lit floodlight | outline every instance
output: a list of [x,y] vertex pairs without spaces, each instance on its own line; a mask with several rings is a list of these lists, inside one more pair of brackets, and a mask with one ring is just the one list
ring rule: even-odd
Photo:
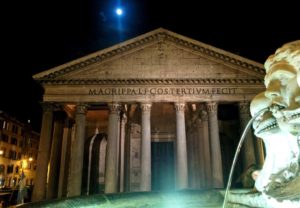
[[121,8],[117,8],[116,10],[116,14],[119,16],[121,16],[123,14],[123,10]]

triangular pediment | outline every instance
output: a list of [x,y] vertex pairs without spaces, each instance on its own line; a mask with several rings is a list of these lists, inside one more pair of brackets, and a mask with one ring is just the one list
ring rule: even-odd
[[253,79],[262,80],[265,72],[262,65],[250,60],[200,42],[160,28],[117,45],[97,52],[57,67],[40,73],[35,75],[33,78],[44,83],[61,81],[66,82],[71,81],[90,80],[139,80],[148,79],[152,80],[159,79],[173,80],[178,79]]

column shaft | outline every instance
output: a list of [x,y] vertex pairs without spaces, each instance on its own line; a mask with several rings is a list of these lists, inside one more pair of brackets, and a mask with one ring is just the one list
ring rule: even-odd
[[207,103],[208,114],[209,126],[210,139],[211,149],[211,157],[212,167],[213,187],[216,188],[223,188],[223,180],[222,161],[221,152],[219,134],[219,130],[217,114],[217,107],[218,107],[216,102],[209,102],[211,103]]
[[203,127],[203,131],[202,135],[203,135],[204,154],[205,180],[205,184],[204,182],[205,187],[210,188],[212,187],[212,175],[211,154],[210,141],[209,132],[208,115],[206,111],[202,111],[201,115],[201,119]]
[[124,171],[125,163],[124,165],[125,159],[125,136],[126,130],[125,132],[125,127],[127,120],[126,116],[124,113],[121,120],[121,128],[120,145],[120,192],[124,192]]
[[187,157],[187,149],[186,140],[185,119],[184,110],[185,104],[183,103],[177,103],[175,104],[176,114],[176,129],[177,133],[176,140],[176,148],[177,158],[176,163],[177,161],[176,169],[177,167],[176,176],[176,183],[177,189],[184,189],[188,188],[188,178]]
[[142,132],[141,145],[141,185],[140,190],[143,191],[151,191],[151,124],[150,120],[151,116],[151,104],[149,103],[143,103],[142,105],[141,103],[142,115],[142,126],[141,124],[142,129],[141,134]]
[[62,137],[63,129],[63,123],[62,116],[64,115],[58,115],[56,121],[54,122],[54,126],[52,143],[50,160],[49,171],[49,176],[47,188],[46,199],[52,199],[57,197],[58,190],[59,172],[59,163]]
[[108,130],[107,151],[106,161],[105,178],[105,193],[116,193],[118,190],[118,145],[119,131],[117,130],[119,126],[120,116],[120,104],[114,103],[113,104],[109,104],[110,111],[108,125]]
[[48,164],[50,155],[51,141],[52,126],[53,120],[53,106],[50,104],[44,103],[43,106],[43,114],[41,132],[40,139],[38,156],[37,161],[37,167],[36,172],[38,173],[38,177],[36,177],[32,196],[32,200],[33,202],[40,201],[45,199],[46,190],[47,176]]
[[60,166],[59,180],[58,187],[58,198],[60,198],[64,196],[66,196],[67,190],[68,173],[69,165],[70,154],[71,138],[71,132],[72,134],[71,128],[71,124],[70,119],[67,118],[65,122],[65,125],[63,129],[63,134],[61,151]]
[[68,197],[81,195],[82,174],[83,162],[84,149],[85,131],[86,119],[87,105],[81,104],[76,106],[76,114],[75,118],[76,126],[75,135],[75,139],[72,144],[71,151],[71,155],[70,172],[68,182]]
[[205,170],[206,169],[205,162],[205,146],[203,134],[203,124],[201,119],[197,119],[196,121],[197,135],[197,147],[196,145],[197,151],[195,152],[199,155],[197,155],[198,161],[198,172],[197,176],[198,178],[197,183],[198,187],[196,188],[204,188],[206,187]]

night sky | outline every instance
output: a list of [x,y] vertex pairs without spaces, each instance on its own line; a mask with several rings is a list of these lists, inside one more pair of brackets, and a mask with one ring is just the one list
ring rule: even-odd
[[[1,69],[1,92],[0,109],[19,119],[26,121],[30,119],[35,130],[40,132],[41,110],[39,103],[42,99],[42,88],[31,79],[32,75],[80,57],[161,27],[199,41],[234,53],[246,58],[262,63],[283,44],[300,38],[299,8],[294,1],[284,1],[279,3],[267,4],[263,0],[258,3],[254,1],[240,1],[236,2],[226,1],[207,1],[131,0],[41,0],[33,0],[29,1],[9,1],[1,5],[2,14],[1,35],[2,64]],[[124,10],[123,16],[119,17],[115,14],[115,9],[119,4]]]

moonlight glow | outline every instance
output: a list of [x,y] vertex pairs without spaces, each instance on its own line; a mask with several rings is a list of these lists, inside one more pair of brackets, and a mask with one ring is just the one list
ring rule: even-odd
[[117,8],[116,10],[116,14],[119,16],[121,16],[123,14],[123,10],[121,8]]

